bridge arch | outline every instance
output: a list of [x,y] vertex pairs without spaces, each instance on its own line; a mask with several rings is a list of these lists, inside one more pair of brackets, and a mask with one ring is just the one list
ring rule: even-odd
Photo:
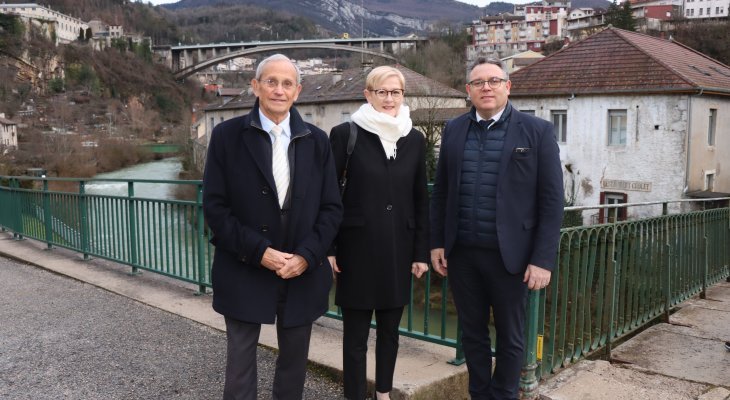
[[176,79],[181,80],[197,72],[222,62],[232,59],[252,54],[282,50],[303,49],[324,49],[339,50],[362,53],[397,61],[395,57],[382,52],[370,49],[346,45],[326,44],[297,44],[293,43],[284,45],[272,45],[250,48],[229,53],[206,60],[194,65],[188,66],[174,73]]

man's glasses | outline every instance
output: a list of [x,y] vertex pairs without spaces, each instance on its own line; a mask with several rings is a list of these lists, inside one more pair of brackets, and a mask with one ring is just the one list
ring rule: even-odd
[[484,88],[485,84],[488,84],[491,89],[498,89],[502,84],[502,83],[507,81],[506,79],[495,77],[486,80],[482,80],[478,79],[469,82],[470,87],[477,89],[481,89]]
[[277,80],[273,79],[267,79],[259,81],[267,87],[271,89],[278,87],[280,83],[282,87],[282,88],[286,90],[290,90],[294,88],[297,84],[293,81],[289,80],[285,80],[281,82]]
[[380,99],[386,99],[389,95],[395,100],[401,99],[404,95],[404,90],[402,89],[387,90],[383,89],[376,89],[374,90],[369,90],[372,92]]

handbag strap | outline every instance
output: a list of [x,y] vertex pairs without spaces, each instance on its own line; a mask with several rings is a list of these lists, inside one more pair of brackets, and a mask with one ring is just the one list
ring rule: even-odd
[[351,155],[354,149],[357,138],[358,131],[357,126],[354,122],[350,121],[350,132],[346,152],[346,157],[345,164],[340,181],[340,189],[341,195],[343,195],[346,187],[347,179],[347,172]]

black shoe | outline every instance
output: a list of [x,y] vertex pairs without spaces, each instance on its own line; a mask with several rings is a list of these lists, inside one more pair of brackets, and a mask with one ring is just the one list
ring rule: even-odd
[[725,346],[726,350],[730,351],[730,342],[725,342]]

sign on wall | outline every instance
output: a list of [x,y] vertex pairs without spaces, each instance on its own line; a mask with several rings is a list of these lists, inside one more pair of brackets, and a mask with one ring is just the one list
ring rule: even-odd
[[604,189],[622,190],[631,191],[637,191],[650,192],[652,187],[651,182],[629,181],[621,180],[617,180],[605,179],[601,181],[601,188]]

